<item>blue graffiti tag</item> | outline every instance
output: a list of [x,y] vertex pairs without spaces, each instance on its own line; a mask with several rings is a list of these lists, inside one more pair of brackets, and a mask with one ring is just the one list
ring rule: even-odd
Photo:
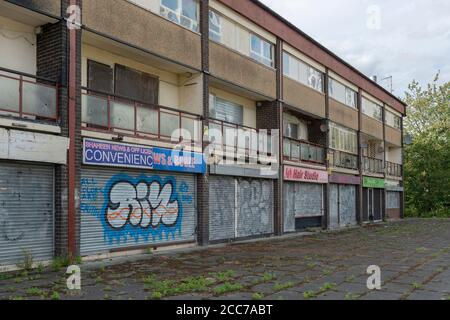
[[101,188],[97,186],[96,180],[92,178],[82,178],[81,181],[81,186],[80,199],[81,201],[85,200],[90,201],[96,201],[98,197],[98,195],[101,191]]
[[168,241],[171,236],[174,240],[177,234],[181,236],[181,230],[183,215],[183,209],[182,202],[177,192],[177,186],[175,178],[171,177],[164,179],[158,176],[149,177],[142,175],[136,178],[133,178],[125,174],[118,174],[110,179],[103,189],[104,204],[101,211],[101,220],[104,231],[104,238],[109,244],[127,242],[130,237],[137,242],[141,239],[147,242],[151,240],[163,240],[164,236]]

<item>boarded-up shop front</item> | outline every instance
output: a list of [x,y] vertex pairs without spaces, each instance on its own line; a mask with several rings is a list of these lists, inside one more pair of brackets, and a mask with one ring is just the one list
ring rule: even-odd
[[385,181],[384,179],[375,178],[371,177],[363,177],[363,222],[379,222],[383,220],[384,212],[384,203]]
[[393,220],[397,220],[401,219],[402,215],[402,205],[403,187],[401,187],[399,181],[386,181],[386,218]]
[[358,176],[339,174],[334,173],[330,177],[330,195],[329,199],[330,203],[329,229],[335,229],[345,227],[349,227],[357,225],[358,221],[357,214],[357,189],[361,182],[361,180]]
[[321,227],[324,213],[324,186],[328,181],[328,174],[326,171],[288,166],[284,166],[283,204],[284,218],[284,233],[293,232],[312,227]]
[[[216,174],[209,176],[209,238],[211,242],[222,242],[227,240],[268,236],[274,233],[274,179],[268,179],[258,178],[256,169],[252,177],[239,176],[220,175],[222,166],[212,166],[211,172]],[[228,168],[228,173],[245,173],[237,166]],[[246,170],[248,175],[249,170]]]
[[[196,199],[196,172],[202,173],[206,168],[203,162],[192,166],[184,163],[167,149],[156,148],[89,140],[84,140],[84,165],[81,172],[80,206],[81,210],[81,254],[84,256],[152,246],[171,245],[196,241],[197,212]],[[184,151],[183,158],[196,158],[197,154]],[[113,157],[121,160],[113,161]]]
[[55,169],[59,165],[66,165],[68,139],[60,136],[28,131],[0,128],[0,272],[24,263],[25,259],[30,258],[36,263],[49,261],[53,259],[55,250],[55,234],[54,230],[55,218]]

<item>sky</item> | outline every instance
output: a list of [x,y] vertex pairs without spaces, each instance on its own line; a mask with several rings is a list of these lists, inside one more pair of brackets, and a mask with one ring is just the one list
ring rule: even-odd
[[421,85],[425,86],[433,80],[436,73],[440,70],[440,83],[450,81],[450,0],[287,0],[259,0],[265,4],[310,36],[366,75],[370,77],[376,75],[383,86],[390,90],[390,80],[382,80],[392,75],[393,94],[402,98],[412,80],[417,80]]

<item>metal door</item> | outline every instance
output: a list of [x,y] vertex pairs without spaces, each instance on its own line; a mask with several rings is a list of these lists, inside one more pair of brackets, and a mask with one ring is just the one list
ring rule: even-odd
[[54,167],[49,165],[23,164],[0,162],[0,265],[11,265],[20,264],[26,255],[32,256],[33,261],[47,261],[53,259],[54,231]]

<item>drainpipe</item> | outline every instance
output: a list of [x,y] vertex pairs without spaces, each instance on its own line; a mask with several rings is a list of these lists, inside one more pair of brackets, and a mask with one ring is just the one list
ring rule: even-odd
[[[70,143],[68,153],[68,249],[69,257],[73,258],[76,254],[76,234],[75,230],[76,198],[76,146],[76,107],[77,97],[76,93],[77,77],[76,73],[77,69],[77,31],[74,27],[69,30],[69,70],[68,93],[69,98],[68,105],[68,133]],[[77,0],[70,0],[69,5],[77,5]]]

